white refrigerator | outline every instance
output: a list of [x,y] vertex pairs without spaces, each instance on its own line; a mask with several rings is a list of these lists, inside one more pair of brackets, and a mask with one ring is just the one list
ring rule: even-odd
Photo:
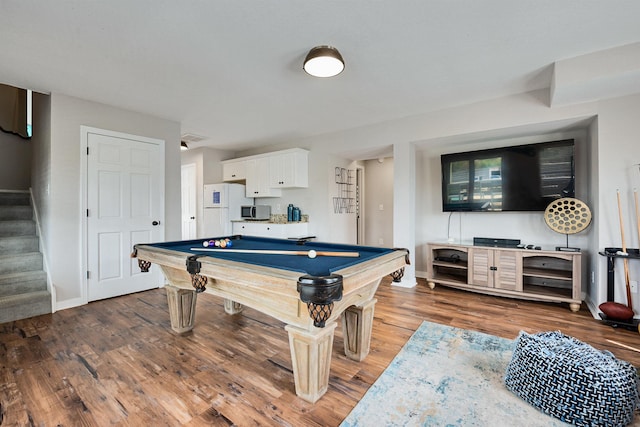
[[241,206],[254,204],[250,198],[245,197],[245,186],[241,184],[227,183],[221,183],[217,184],[210,184],[204,185],[203,216],[203,234],[200,238],[211,238],[228,236],[232,234],[232,220],[241,219]]

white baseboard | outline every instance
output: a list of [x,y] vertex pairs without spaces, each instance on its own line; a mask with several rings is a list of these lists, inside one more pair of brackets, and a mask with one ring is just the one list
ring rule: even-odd
[[76,307],[81,306],[86,304],[82,297],[77,297],[79,298],[75,298],[67,300],[61,301],[57,301],[55,304],[55,310],[62,310]]

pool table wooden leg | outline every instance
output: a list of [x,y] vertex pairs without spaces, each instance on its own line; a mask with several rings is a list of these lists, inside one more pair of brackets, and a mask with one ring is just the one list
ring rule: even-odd
[[350,359],[358,361],[362,361],[369,353],[374,313],[374,308],[377,301],[375,298],[359,306],[350,306],[342,313],[341,318],[344,340],[344,345],[345,355]]
[[327,390],[330,370],[334,331],[337,325],[335,322],[327,323],[324,328],[313,328],[313,331],[304,330],[291,325],[286,325],[284,329],[288,332],[296,394],[301,398],[312,403],[316,402]]
[[181,334],[192,330],[194,326],[196,304],[197,298],[197,293],[192,290],[177,287],[170,285],[165,286],[167,297],[172,330]]
[[242,304],[236,302],[232,300],[224,298],[224,309],[227,314],[232,315],[242,312],[243,308]]

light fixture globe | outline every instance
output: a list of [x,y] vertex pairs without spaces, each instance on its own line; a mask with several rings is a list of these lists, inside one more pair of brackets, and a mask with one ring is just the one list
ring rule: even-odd
[[303,69],[309,74],[316,77],[332,77],[341,73],[345,67],[344,60],[339,52],[336,48],[329,46],[316,46],[310,50],[305,59]]

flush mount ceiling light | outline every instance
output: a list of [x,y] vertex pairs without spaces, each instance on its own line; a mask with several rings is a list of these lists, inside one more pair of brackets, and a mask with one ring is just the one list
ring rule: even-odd
[[181,141],[181,144],[180,149],[183,151],[188,150],[189,147],[188,146],[185,141]]
[[316,46],[310,50],[305,59],[303,69],[309,74],[316,77],[332,77],[342,72],[345,66],[342,56],[336,48],[329,46]]

